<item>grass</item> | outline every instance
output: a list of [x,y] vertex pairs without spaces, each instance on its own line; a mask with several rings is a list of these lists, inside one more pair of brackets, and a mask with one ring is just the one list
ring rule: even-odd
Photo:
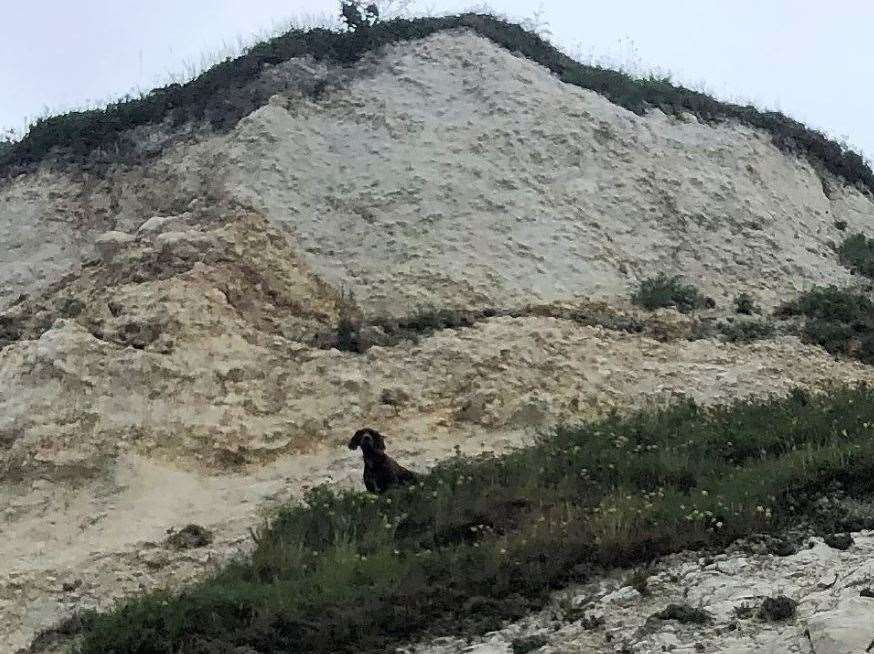
[[424,476],[418,485],[379,497],[321,486],[309,492],[301,503],[286,506],[258,531],[255,554],[232,563],[215,576],[177,594],[158,592],[124,603],[106,614],[85,616],[83,633],[74,651],[85,654],[219,653],[247,647],[259,652],[381,652],[427,634],[486,632],[543,605],[551,589],[585,578],[600,566],[638,566],[664,554],[688,548],[721,547],[742,536],[784,530],[817,515],[821,529],[842,530],[840,512],[815,513],[816,501],[836,482],[850,494],[870,493],[874,464],[874,391],[861,387],[812,396],[798,390],[786,398],[746,402],[706,409],[689,402],[624,417],[613,415],[599,422],[558,429],[535,445],[500,457],[452,458]]
[[683,284],[678,276],[670,276],[661,272],[658,276],[645,279],[631,297],[633,303],[650,310],[672,307],[684,313],[697,309],[713,306],[712,301],[705,297],[692,285]]
[[24,138],[9,148],[0,148],[0,176],[35,166],[54,152],[65,160],[107,162],[125,152],[136,152],[136,145],[124,136],[131,128],[168,121],[171,126],[204,121],[223,131],[232,128],[238,120],[266,102],[270,94],[284,89],[273,89],[258,79],[264,68],[304,55],[341,64],[350,64],[385,45],[422,38],[443,30],[467,28],[499,45],[542,65],[568,84],[596,91],[621,106],[640,115],[655,107],[670,115],[689,113],[706,122],[735,121],[770,132],[775,147],[807,158],[817,170],[822,168],[852,183],[874,190],[874,173],[862,156],[779,112],[763,112],[755,107],[721,102],[705,94],[678,86],[663,78],[637,79],[623,72],[582,64],[563,54],[543,38],[518,26],[488,15],[469,13],[457,16],[391,20],[353,32],[340,33],[325,29],[295,30],[253,46],[240,57],[223,61],[189,82],[156,89],[139,98],[110,103],[105,109],[80,111],[39,119]]
[[838,249],[839,260],[844,266],[869,278],[874,278],[874,239],[868,239],[862,234],[856,234],[846,238]]
[[806,341],[820,346],[832,354],[847,356],[869,364],[874,363],[874,304],[868,296],[855,292],[831,286],[813,289],[803,294],[793,301],[785,304],[778,310],[778,315],[783,317],[800,316],[806,318],[803,330],[803,336]]

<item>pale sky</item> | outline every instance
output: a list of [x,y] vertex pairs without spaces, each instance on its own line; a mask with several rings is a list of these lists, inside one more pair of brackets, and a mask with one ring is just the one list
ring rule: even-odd
[[[868,45],[874,22],[874,3],[863,0],[662,0],[491,0],[488,4],[496,11],[517,19],[531,18],[539,6],[557,44],[586,58],[611,61],[639,70],[653,69],[672,73],[674,80],[731,100],[751,101],[768,109],[777,109],[849,143],[869,156],[874,155],[874,121],[871,114],[874,95],[874,49]],[[0,127],[20,130],[34,117],[116,97],[137,89],[149,89],[185,72],[207,56],[291,19],[333,14],[338,3],[332,0],[151,0],[142,3],[119,0],[0,0]],[[413,7],[419,12],[441,13],[471,8],[471,0],[418,0]]]

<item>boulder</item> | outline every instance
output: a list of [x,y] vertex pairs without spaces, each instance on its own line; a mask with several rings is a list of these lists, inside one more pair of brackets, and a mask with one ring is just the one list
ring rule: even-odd
[[807,629],[814,654],[863,654],[872,650],[872,643],[874,643],[874,599],[860,598],[853,598],[842,603],[837,609],[813,615],[808,621]]
[[111,261],[118,253],[126,248],[131,243],[135,241],[135,237],[128,233],[117,231],[109,231],[98,236],[95,240],[95,246],[101,259],[105,261]]

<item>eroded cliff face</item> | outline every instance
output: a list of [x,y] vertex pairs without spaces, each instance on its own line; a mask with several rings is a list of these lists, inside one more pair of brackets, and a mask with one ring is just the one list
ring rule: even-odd
[[[638,279],[665,269],[700,279],[705,290],[724,300],[743,289],[756,293],[766,302],[778,301],[806,285],[850,280],[831,249],[841,235],[834,222],[845,221],[850,231],[866,225],[873,209],[869,198],[774,148],[766,134],[732,124],[708,125],[669,118],[657,110],[639,117],[588,91],[564,84],[539,67],[469,33],[448,31],[422,41],[395,46],[359,64],[340,87],[315,100],[288,92],[248,116],[229,134],[217,136],[201,129],[146,166],[120,166],[99,178],[85,171],[44,172],[7,181],[0,192],[5,242],[0,278],[4,303],[78,266],[92,250],[96,235],[111,228],[132,233],[154,214],[182,214],[191,200],[230,201],[255,209],[297,239],[298,254],[329,283],[351,287],[370,313],[405,312],[421,304],[498,305],[579,297],[624,298]],[[270,75],[294,77],[305,63],[295,61],[272,68]],[[331,75],[324,65],[309,62],[313,75]]]
[[[114,598],[201,573],[240,549],[259,511],[322,479],[351,484],[359,475],[357,460],[341,445],[355,427],[377,424],[411,465],[425,467],[458,445],[470,452],[529,443],[533,430],[686,395],[704,403],[873,379],[870,367],[834,359],[788,335],[747,345],[685,339],[691,320],[669,311],[654,315],[631,308],[627,299],[638,281],[661,271],[686,275],[717,302],[709,317],[731,313],[731,298],[745,290],[767,309],[813,285],[855,283],[834,252],[841,220],[849,232],[865,230],[874,214],[872,199],[774,148],[768,136],[746,127],[631,114],[597,95],[563,84],[541,68],[467,32],[448,32],[388,49],[343,72],[303,59],[268,70],[274,81],[307,74],[343,82],[317,99],[289,90],[245,118],[227,135],[188,125],[185,138],[146,163],[117,165],[98,175],[83,169],[44,170],[0,183],[0,462],[4,541],[0,547],[0,647],[12,651],[75,608],[109,605]],[[424,308],[507,309],[511,312],[413,340],[381,341],[363,353],[328,348],[349,303],[344,292],[354,292],[354,312],[374,321],[411,315]],[[160,548],[165,529],[187,520],[207,525],[218,534],[215,546],[195,558]],[[583,321],[573,317],[588,310],[619,320]],[[614,328],[624,320],[643,325],[638,332]],[[162,125],[141,137],[161,141]]]

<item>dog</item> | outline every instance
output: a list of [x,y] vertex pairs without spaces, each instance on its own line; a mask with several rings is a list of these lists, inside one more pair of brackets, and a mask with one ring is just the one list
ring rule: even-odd
[[392,488],[416,482],[417,477],[414,473],[400,465],[385,453],[385,439],[378,431],[367,428],[357,430],[349,442],[348,447],[353,450],[359,447],[362,451],[364,463],[363,479],[365,486],[369,492],[381,494]]

